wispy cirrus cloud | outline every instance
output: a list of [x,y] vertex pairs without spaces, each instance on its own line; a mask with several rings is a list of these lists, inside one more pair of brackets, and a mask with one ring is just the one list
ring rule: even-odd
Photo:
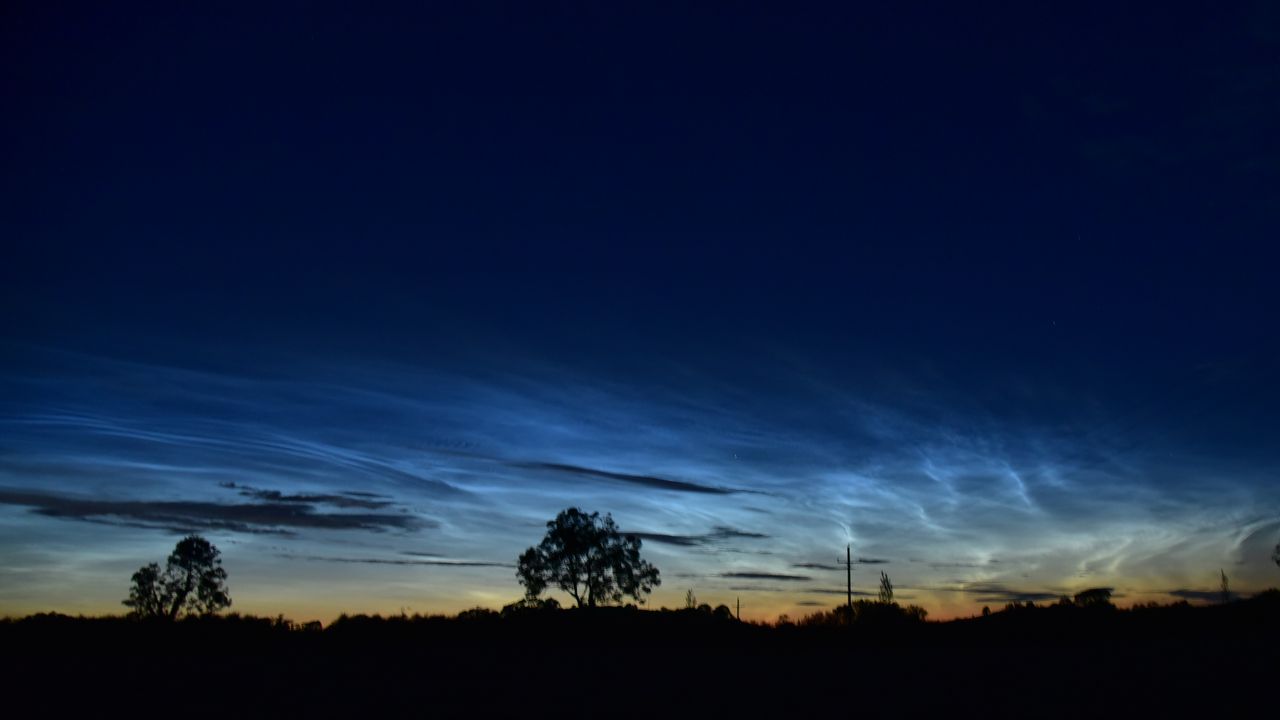
[[[399,368],[341,371],[322,382],[301,373],[282,379],[88,359],[67,364],[33,362],[34,369],[0,379],[0,485],[20,494],[35,516],[175,532],[211,530],[288,536],[311,555],[357,561],[365,557],[322,531],[341,528],[377,561],[400,551],[378,537],[430,527],[437,558],[504,557],[538,539],[545,521],[570,504],[613,514],[658,560],[665,576],[734,581],[761,593],[801,582],[777,578],[842,575],[845,544],[861,549],[856,566],[882,566],[892,558],[912,558],[893,578],[957,612],[974,603],[1056,599],[1056,588],[1108,584],[1141,568],[1143,587],[1194,588],[1198,578],[1175,573],[1192,557],[1236,564],[1233,583],[1249,589],[1270,578],[1280,499],[1257,478],[1225,476],[1210,494],[1185,479],[1195,465],[1164,466],[1116,441],[1117,434],[1049,430],[1033,421],[1012,426],[964,411],[962,401],[926,393],[899,407],[868,399],[859,388],[778,373],[778,397],[736,392],[725,379],[690,373],[687,393],[656,384],[641,391],[551,369],[517,373],[448,374]],[[727,553],[773,554],[779,564],[765,568],[725,566]],[[495,578],[488,591],[501,596],[515,580]]]

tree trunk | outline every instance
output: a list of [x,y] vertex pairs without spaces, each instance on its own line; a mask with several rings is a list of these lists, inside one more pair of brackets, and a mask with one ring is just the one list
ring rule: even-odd
[[192,579],[189,573],[185,577],[181,588],[175,595],[172,603],[167,613],[167,617],[171,621],[175,620],[185,601],[192,589],[193,583]]

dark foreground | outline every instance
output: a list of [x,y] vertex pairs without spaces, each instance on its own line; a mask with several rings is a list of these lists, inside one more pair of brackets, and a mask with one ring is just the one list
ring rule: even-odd
[[0,623],[8,717],[122,714],[127,717],[350,717],[409,716],[594,717],[875,717],[933,715],[982,718],[1047,716],[1184,717],[1195,715],[1270,717],[1280,701],[1280,593],[1213,608],[1171,607],[1133,611],[1098,609],[1007,611],[983,618],[945,623],[894,622],[850,628],[753,626],[697,612],[573,611],[465,615],[455,618],[352,618],[321,630],[302,630],[268,619],[229,617],[161,624],[45,615]]

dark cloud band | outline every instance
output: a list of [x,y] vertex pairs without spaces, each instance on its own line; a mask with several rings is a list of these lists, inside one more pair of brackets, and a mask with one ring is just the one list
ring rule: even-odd
[[689,482],[673,480],[644,475],[621,473],[560,463],[536,462],[525,462],[523,463],[511,463],[511,467],[546,471],[611,480],[653,488],[681,492],[724,495],[745,492],[737,489],[711,486]]
[[393,506],[391,501],[377,498],[382,497],[371,493],[351,492],[336,494],[312,493],[286,493],[276,490],[263,489],[240,485],[234,482],[220,483],[221,487],[237,490],[241,496],[270,503],[323,504],[341,508],[353,508],[375,510]]
[[177,531],[224,530],[247,532],[285,532],[302,529],[387,531],[392,530],[411,530],[432,526],[431,522],[407,513],[338,513],[318,512],[313,506],[297,502],[240,503],[232,504],[192,501],[129,501],[93,500],[14,490],[0,490],[0,504],[30,507],[35,513],[50,517],[102,523],[123,524]]
[[315,556],[307,556],[283,554],[278,556],[285,559],[347,564],[359,564],[405,566],[473,567],[514,568],[514,564],[483,561],[449,560],[431,560],[423,559],[415,560],[372,558],[354,558]]
[[725,526],[716,526],[711,532],[699,535],[684,535],[637,531],[623,532],[624,535],[656,543],[688,547],[701,546],[734,539],[768,539],[769,535],[762,533],[745,531]]
[[720,575],[719,577],[739,579],[766,580],[796,582],[813,580],[808,576],[760,572],[727,572]]

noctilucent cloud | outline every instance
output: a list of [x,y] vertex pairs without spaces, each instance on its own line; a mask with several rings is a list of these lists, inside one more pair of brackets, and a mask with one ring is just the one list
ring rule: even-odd
[[1091,587],[1113,587],[1121,603],[1217,598],[1220,570],[1242,594],[1280,584],[1270,553],[1280,538],[1280,447],[1274,242],[1278,179],[1280,17],[1265,4],[1240,4],[1213,18],[1059,10],[938,10],[937,18],[903,18],[860,9],[809,15],[693,12],[661,17],[594,13],[336,16],[305,9],[213,17],[20,7],[3,24],[3,191],[0,195],[0,614],[121,612],[131,573],[195,530],[222,549],[236,611],[328,620],[341,612],[450,612],[518,600],[514,560],[565,506],[610,513],[663,574],[650,605],[681,606],[686,589],[760,619],[843,602],[845,545],[853,547],[855,593],[874,594],[883,570],[901,600],[947,618],[1014,601],[1047,601]]

